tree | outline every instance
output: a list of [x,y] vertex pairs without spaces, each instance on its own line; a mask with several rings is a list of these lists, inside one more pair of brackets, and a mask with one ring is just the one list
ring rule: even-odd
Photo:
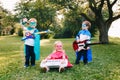
[[[89,12],[87,12],[89,7],[88,6],[88,5],[85,5],[84,7],[84,2],[86,4],[86,0],[49,0],[51,3],[57,5],[57,7],[56,7],[58,11],[63,10],[65,11],[61,14],[64,14],[65,17],[64,18],[63,26],[64,26],[61,31],[62,31],[63,38],[64,37],[68,37],[66,38],[70,37],[74,37],[78,32],[80,30],[82,21],[86,19],[85,17],[81,16],[81,13],[87,13]],[[96,31],[96,28],[94,28],[94,23],[93,23],[91,28],[90,31],[92,34],[93,37]],[[94,15],[90,13],[91,14],[87,14],[87,16],[92,16]],[[66,35],[66,33],[71,33],[68,35]],[[87,20],[89,20],[88,17]]]
[[117,2],[120,3],[119,0],[49,0],[52,2],[58,4],[62,6],[62,8],[66,8],[72,10],[73,12],[76,11],[76,7],[77,9],[77,11],[79,15],[75,15],[77,16],[81,15],[84,19],[89,21],[93,24],[91,25],[94,25],[94,28],[91,29],[95,29],[95,27],[97,27],[99,31],[99,41],[105,43],[109,43],[108,32],[109,29],[111,24],[112,24],[112,22],[119,18],[120,18],[120,10],[117,14],[115,13],[114,13],[112,9],[115,4],[117,4]]
[[[120,18],[120,11],[117,15],[115,14],[114,13],[112,9],[113,7],[117,2],[118,1],[120,0],[111,0],[113,1],[109,0],[88,0],[89,4],[89,7],[93,12],[95,16],[95,18],[96,19],[92,20],[91,21],[95,23],[98,28],[99,32],[99,41],[103,43],[109,43],[108,32],[109,29],[111,24],[112,24],[112,22],[119,18]],[[85,15],[87,14],[82,13],[80,14],[90,20],[87,16]],[[108,16],[104,16],[105,12],[104,14],[105,11],[103,10],[106,10]]]
[[9,14],[9,12],[0,5],[0,36],[3,30],[4,29],[8,26],[8,22],[6,21],[7,17]]

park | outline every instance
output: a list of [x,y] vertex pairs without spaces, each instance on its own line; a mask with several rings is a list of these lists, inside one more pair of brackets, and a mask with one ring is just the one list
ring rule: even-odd
[[[97,2],[96,0],[86,0],[88,1],[86,4],[84,0],[28,0],[26,1],[20,0],[19,4],[17,3],[16,2],[15,14],[10,13],[9,11],[5,9],[0,4],[0,80],[119,80],[120,78],[120,53],[119,55],[120,49],[120,37],[112,37],[108,35],[109,28],[111,27],[112,22],[120,18],[119,10],[118,8],[117,12],[113,12],[112,9],[113,5],[117,4],[118,3],[119,5],[119,0],[101,0]],[[36,28],[40,31],[45,31],[49,29],[50,30],[54,32],[55,33],[40,34],[40,49],[39,47],[40,53],[40,59],[36,61],[36,65],[33,67],[31,66],[27,68],[24,68],[24,42],[20,40],[23,38],[23,31],[20,26],[20,20],[23,18],[36,18],[37,22],[37,24]],[[91,26],[90,30],[92,37],[91,36],[91,41],[92,43],[96,42],[100,42],[104,44],[92,45],[90,46],[92,51],[92,61],[85,65],[81,61],[79,65],[75,65],[76,54],[72,46],[74,41],[77,34],[81,28],[82,22],[82,21],[87,20],[91,22]],[[54,42],[59,40],[62,41],[64,50],[65,50],[69,60],[73,66],[72,68],[68,68],[64,71],[61,73],[59,73],[58,69],[53,69],[46,73],[42,72],[40,66],[41,61],[50,54],[53,50],[53,46]]]

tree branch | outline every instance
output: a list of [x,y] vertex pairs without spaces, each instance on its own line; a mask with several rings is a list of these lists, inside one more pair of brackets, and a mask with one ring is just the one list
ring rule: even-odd
[[120,15],[118,15],[116,16],[111,19],[106,20],[106,23],[109,22],[111,23],[116,20],[120,18]]
[[111,3],[112,8],[113,6],[117,1],[118,0],[114,0],[112,4]]
[[109,14],[109,19],[112,19],[113,14],[112,7],[109,0],[105,0],[107,1],[107,5]]
[[98,7],[99,10],[101,11],[103,7],[104,3],[104,0],[99,1],[101,2],[99,6]]
[[116,15],[118,16],[113,17],[113,21],[114,21],[120,18],[120,15]]
[[80,15],[84,17],[86,19],[91,22],[91,19],[89,18],[88,17],[85,13],[80,13]]
[[89,6],[91,10],[92,10],[95,14],[97,9],[96,6],[95,1],[93,0],[88,0],[89,2]]

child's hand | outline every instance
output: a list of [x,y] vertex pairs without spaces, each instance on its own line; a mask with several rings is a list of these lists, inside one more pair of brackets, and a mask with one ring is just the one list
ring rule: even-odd
[[80,47],[80,49],[79,47],[77,51],[85,50],[85,48],[84,47]]
[[43,63],[46,63],[48,61],[45,59],[44,58]]
[[89,47],[87,47],[87,50],[91,48]]
[[64,58],[61,62],[61,64],[64,64],[65,63],[65,59]]

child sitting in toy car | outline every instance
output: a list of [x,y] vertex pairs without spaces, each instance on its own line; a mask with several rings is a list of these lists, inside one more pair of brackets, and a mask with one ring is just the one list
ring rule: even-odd
[[40,65],[41,69],[42,67],[44,71],[47,72],[51,69],[49,68],[59,68],[59,72],[62,72],[67,66],[67,68],[71,68],[73,65],[68,61],[68,57],[65,53],[65,50],[63,50],[63,45],[61,41],[56,41],[54,44],[55,50],[53,50],[53,51],[48,57],[41,61]]

